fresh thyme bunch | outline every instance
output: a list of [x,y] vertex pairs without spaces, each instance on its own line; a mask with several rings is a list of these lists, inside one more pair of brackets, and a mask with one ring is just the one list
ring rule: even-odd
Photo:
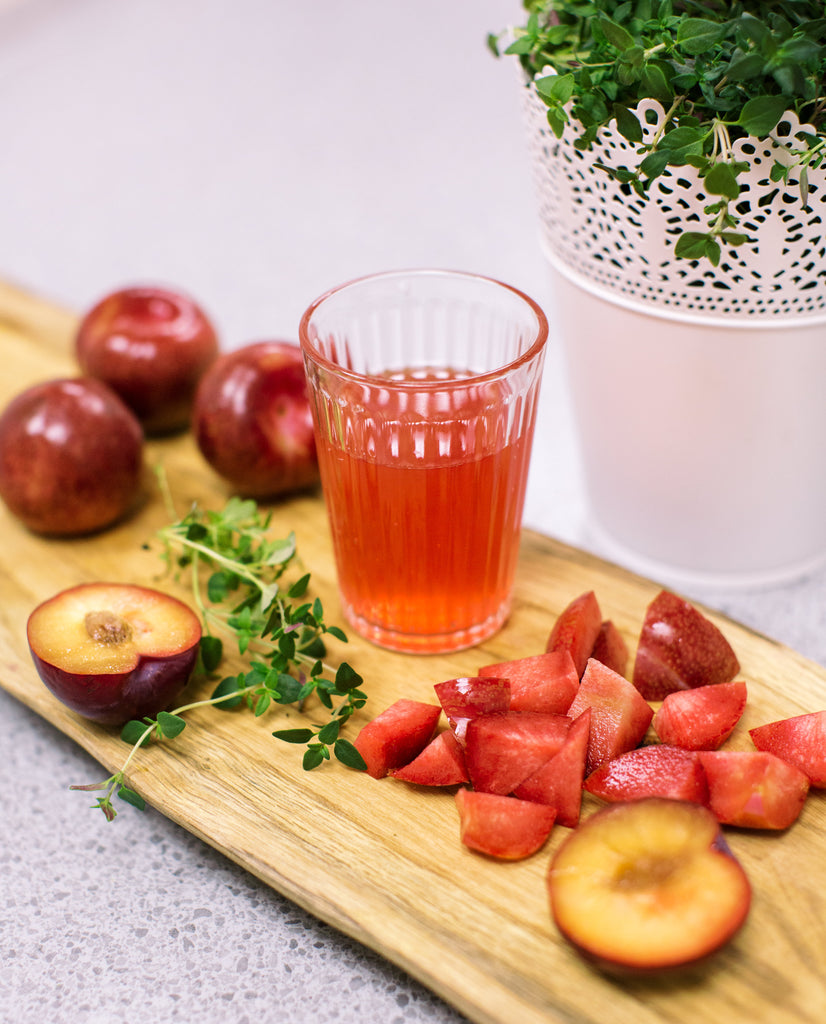
[[139,749],[154,740],[173,739],[187,726],[183,713],[199,707],[234,708],[245,702],[258,718],[274,704],[302,706],[313,693],[328,713],[328,721],[318,726],[274,731],[275,739],[306,746],[302,766],[309,771],[334,756],[349,767],[364,771],[365,763],[354,745],[340,735],[344,723],[367,701],[360,676],[344,661],[335,670],[325,663],[325,634],[346,643],[346,635],[338,626],[326,624],[321,600],[304,600],[311,577],[307,572],[284,589],[280,580],[297,555],[295,535],[274,539],[270,536],[270,515],[261,511],[255,501],[231,497],[223,508],[214,512],[195,505],[181,519],[175,519],[165,475],[159,471],[159,482],[173,521],[159,531],[164,560],[177,575],[187,573],[204,628],[195,674],[213,675],[222,662],[225,644],[219,633],[232,637],[247,668],[221,680],[210,697],[124,726],[120,737],[132,747],[119,771],[102,783],[69,787],[77,790],[103,791],[96,804],[110,822],[117,815],[111,800],[114,795],[142,809],[145,805],[141,796],[126,785],[126,774]]
[[[550,68],[557,74],[539,79],[535,88],[548,107],[548,124],[558,138],[569,123],[577,125],[576,148],[591,149],[601,129],[615,119],[618,132],[636,147],[640,161],[634,167],[597,165],[644,198],[653,181],[669,168],[691,165],[698,170],[709,198],[707,231],[684,231],[674,248],[676,256],[719,262],[722,242],[735,248],[749,239],[740,230],[736,204],[741,188],[738,178],[749,165],[733,158],[732,143],[741,136],[768,137],[788,110],[815,130],[798,132],[783,161],[776,160],[771,170],[772,181],[797,180],[804,208],[809,196],[809,170],[821,167],[826,151],[826,9],[820,0],[631,0],[523,0],[528,18],[504,53],[516,55],[529,76]],[[643,142],[643,130],[634,108],[647,97],[659,101],[666,113],[664,122],[651,141]],[[489,45],[498,56],[500,36],[489,36]]]

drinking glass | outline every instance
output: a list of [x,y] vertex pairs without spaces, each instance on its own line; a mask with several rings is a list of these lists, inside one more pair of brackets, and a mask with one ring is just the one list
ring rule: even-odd
[[519,543],[523,508],[548,326],[544,313],[530,297],[499,281],[468,273],[425,269],[382,273],[358,279],[328,291],[309,306],[299,326],[313,416],[322,488],[328,512],[344,616],[356,632],[381,646],[405,652],[437,653],[475,645],[499,629],[509,614]]

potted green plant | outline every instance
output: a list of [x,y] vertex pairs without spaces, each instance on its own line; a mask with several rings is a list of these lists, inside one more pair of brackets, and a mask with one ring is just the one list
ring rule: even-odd
[[731,584],[770,582],[797,576],[826,557],[826,462],[820,453],[826,422],[820,382],[826,380],[826,11],[821,0],[719,2],[706,0],[525,0],[526,22],[490,40],[493,51],[513,57],[519,71],[539,206],[540,238],[553,285],[553,312],[564,348],[595,536],[611,554],[663,579]]
[[[822,0],[763,0],[731,3],[727,0],[648,0],[620,3],[609,0],[524,0],[529,16],[505,52],[517,56],[546,106],[548,123],[556,138],[562,138],[568,124],[576,127],[575,148],[591,148],[611,122],[639,158],[630,166],[599,162],[600,168],[644,198],[665,170],[686,166],[695,167],[711,200],[706,210],[707,224],[692,230],[681,228],[674,255],[720,262],[722,246],[735,247],[748,239],[737,210],[741,177],[751,164],[734,153],[733,141],[750,136],[767,139],[790,110],[806,124],[784,146],[783,160],[775,158],[769,170],[770,181],[787,185],[794,175],[803,207],[808,203],[810,169],[819,170],[826,156],[826,15]],[[666,109],[655,133],[646,134],[636,108],[645,99],[655,100]],[[499,39],[491,36],[491,44],[498,53]]]

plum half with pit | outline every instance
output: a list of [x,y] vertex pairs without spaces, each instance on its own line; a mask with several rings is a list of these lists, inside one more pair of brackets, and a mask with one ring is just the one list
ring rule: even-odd
[[594,813],[567,837],[552,859],[547,882],[553,918],[564,937],[592,963],[611,973],[657,974],[701,963],[734,937],[746,920],[751,903],[751,886],[745,873],[726,842],[716,816],[704,806],[679,800],[652,797],[615,804]]
[[83,717],[105,725],[121,725],[130,720],[154,715],[168,708],[186,686],[196,662],[202,632],[199,618],[187,604],[161,591],[139,585],[101,582],[82,584],[59,592],[33,610],[27,622],[27,639],[34,664],[43,683],[64,704]]
[[81,319],[75,342],[77,359],[83,372],[106,382],[135,413],[148,435],[160,435],[180,431],[188,427],[196,388],[203,374],[220,352],[215,328],[204,310],[190,297],[176,290],[148,285],[134,285],[111,292],[94,305]]
[[12,399],[0,416],[0,496],[13,514],[35,533],[64,537],[91,533],[109,526],[129,511],[139,497],[143,472],[143,432],[136,417],[107,385],[91,377],[54,379],[31,386]]

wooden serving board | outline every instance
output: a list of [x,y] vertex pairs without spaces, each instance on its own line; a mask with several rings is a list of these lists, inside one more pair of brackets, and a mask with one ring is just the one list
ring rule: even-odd
[[[729,841],[751,878],[755,894],[749,920],[737,939],[706,966],[678,979],[617,983],[593,971],[559,938],[549,914],[544,883],[550,856],[569,831],[558,826],[544,850],[525,862],[499,864],[462,848],[452,793],[417,790],[389,779],[378,782],[335,763],[307,774],[300,766],[301,750],[272,739],[272,730],[303,722],[296,710],[279,708],[256,720],[247,710],[193,712],[180,738],[141,751],[129,780],[148,802],[310,912],[392,960],[474,1021],[490,1024],[632,1024],[710,1021],[821,1024],[826,1006],[826,917],[822,893],[826,882],[826,806],[820,793],[810,797],[799,821],[781,836],[730,830]],[[167,521],[148,469],[143,505],[129,520],[95,538],[63,541],[37,539],[0,508],[0,684],[76,741],[112,772],[120,766],[127,749],[115,733],[87,723],[60,705],[37,679],[25,641],[25,620],[35,604],[66,587],[98,578],[157,585],[187,599],[186,587],[165,576],[153,533]],[[433,683],[474,672],[482,664],[540,652],[557,613],[578,593],[594,588],[606,617],[616,621],[633,651],[646,605],[659,587],[543,535],[524,534],[513,612],[504,630],[480,648],[447,656],[403,656],[385,652],[355,638],[330,657],[345,658],[363,675],[370,698],[352,730],[401,696],[434,701]],[[826,707],[826,671],[792,651],[720,616],[712,616],[733,644],[749,687],[749,707],[730,744],[749,748],[748,728],[761,722]],[[0,403],[35,381],[77,373],[70,345],[76,317],[13,287],[0,285]],[[299,552],[331,621],[341,623],[323,499],[313,494],[274,505],[274,531],[297,533]],[[147,466],[162,462],[181,512],[194,500],[217,508],[227,496],[187,436],[147,445]],[[584,814],[597,806],[586,799]]]

